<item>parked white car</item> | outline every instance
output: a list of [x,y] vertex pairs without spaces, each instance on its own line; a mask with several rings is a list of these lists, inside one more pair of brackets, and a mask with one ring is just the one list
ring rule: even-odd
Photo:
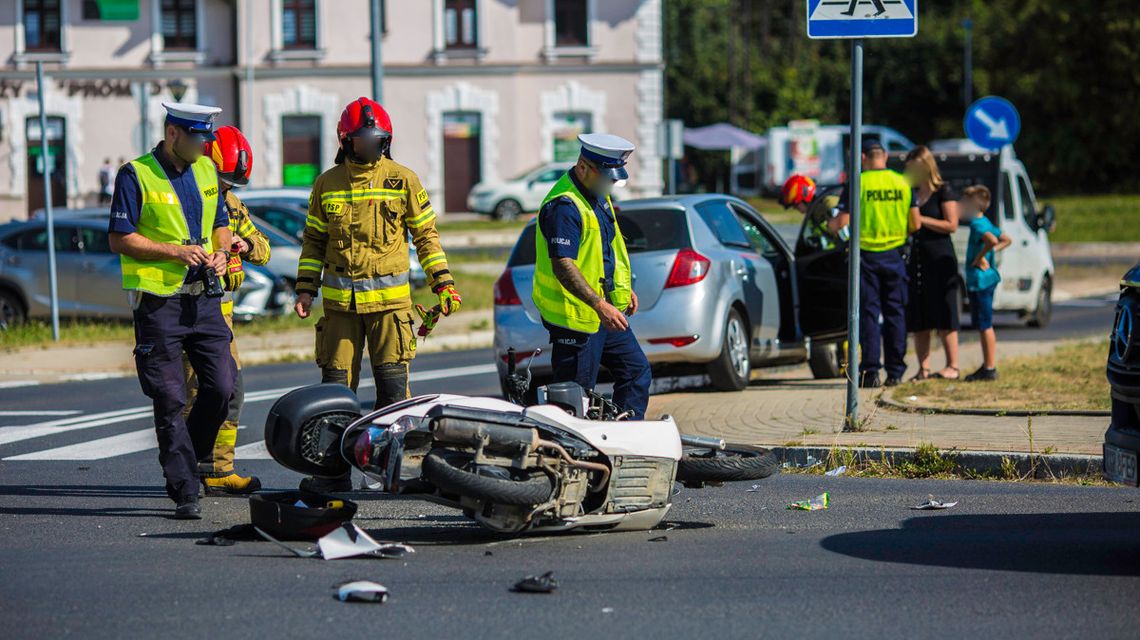
[[468,196],[467,209],[476,213],[487,214],[498,220],[513,220],[523,213],[538,211],[544,198],[551,188],[573,164],[565,163],[548,163],[529,170],[507,181],[493,183],[480,182],[473,186]]

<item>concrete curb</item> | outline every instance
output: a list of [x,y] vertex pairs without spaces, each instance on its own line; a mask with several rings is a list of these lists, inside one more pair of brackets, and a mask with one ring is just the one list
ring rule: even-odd
[[922,413],[996,417],[1001,416],[1020,417],[1043,416],[1105,417],[1109,417],[1112,412],[1108,410],[1069,410],[1063,409],[1047,410],[1008,410],[965,408],[947,408],[919,405],[914,405],[903,403],[880,396],[876,401],[879,406],[910,413]]
[[[1004,460],[1009,460],[1016,464],[1019,473],[1024,475],[1034,470],[1034,478],[1045,479],[1054,476],[1099,475],[1101,471],[1102,456],[1075,454],[1030,454],[1026,452],[994,451],[971,451],[938,449],[940,453],[953,457],[960,470],[978,473],[1001,473]],[[826,462],[833,451],[852,452],[856,461],[882,461],[901,462],[911,460],[915,454],[915,448],[828,447],[797,446],[793,447],[776,446],[769,448],[784,462],[790,462],[795,465],[805,465],[809,456],[816,460]]]

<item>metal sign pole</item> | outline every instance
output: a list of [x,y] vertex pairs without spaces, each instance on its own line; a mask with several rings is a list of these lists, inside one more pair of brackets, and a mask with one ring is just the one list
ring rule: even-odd
[[378,102],[383,103],[382,81],[383,67],[381,53],[382,34],[381,17],[381,0],[371,0],[371,70],[373,99]]
[[859,385],[860,285],[861,253],[860,249],[861,167],[863,78],[863,42],[861,38],[852,40],[852,46],[850,166],[850,175],[848,183],[848,200],[850,212],[848,301],[847,397],[844,430],[850,431],[858,429]]
[[48,154],[48,136],[47,121],[45,109],[45,85],[43,73],[43,62],[36,62],[37,91],[39,111],[40,141],[41,160],[43,171],[47,235],[52,333],[53,340],[58,342],[60,338],[59,312],[54,224],[51,181],[52,177],[52,161]]

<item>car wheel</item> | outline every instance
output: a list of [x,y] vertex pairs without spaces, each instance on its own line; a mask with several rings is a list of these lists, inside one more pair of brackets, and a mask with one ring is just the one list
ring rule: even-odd
[[843,357],[839,343],[818,343],[812,342],[809,357],[809,367],[815,379],[828,379],[839,378],[843,376]]
[[521,204],[517,200],[511,199],[505,199],[497,204],[494,209],[492,215],[494,219],[502,221],[512,221],[517,219],[522,212]]
[[1043,328],[1047,326],[1051,319],[1052,310],[1051,291],[1051,280],[1047,275],[1042,284],[1038,294],[1036,308],[1028,317],[1028,326],[1038,328]]
[[709,366],[709,374],[714,388],[724,391],[741,391],[748,385],[751,373],[750,348],[750,332],[740,313],[734,309],[730,309],[726,322],[721,353]]
[[26,313],[23,306],[17,297],[11,293],[6,291],[0,291],[0,330],[5,330],[13,326],[26,322]]

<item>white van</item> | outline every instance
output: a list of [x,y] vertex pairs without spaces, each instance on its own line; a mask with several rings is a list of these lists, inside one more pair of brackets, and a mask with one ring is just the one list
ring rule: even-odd
[[[838,185],[846,182],[850,151],[850,125],[820,125],[816,130],[815,138],[819,157],[819,174],[813,177],[818,184],[826,186]],[[769,128],[767,133],[766,162],[764,169],[764,191],[770,194],[778,194],[784,182],[793,172],[794,166],[791,155],[792,137],[787,126]],[[915,144],[893,128],[876,125],[863,125],[863,138],[879,139],[889,153],[910,151]]]
[[[992,203],[985,215],[1012,239],[1012,245],[997,254],[997,267],[1003,278],[994,297],[994,311],[1015,311],[1031,326],[1042,327],[1048,324],[1052,310],[1052,290],[1055,272],[1049,235],[1055,224],[1055,213],[1051,205],[1040,209],[1024,165],[1017,158],[1012,146],[1007,146],[999,152],[981,151],[934,152],[942,177],[959,193],[969,185],[980,184],[988,187],[992,195]],[[955,234],[953,240],[964,279],[964,264],[969,228],[963,224]],[[905,153],[892,153],[890,167],[902,171]]]

